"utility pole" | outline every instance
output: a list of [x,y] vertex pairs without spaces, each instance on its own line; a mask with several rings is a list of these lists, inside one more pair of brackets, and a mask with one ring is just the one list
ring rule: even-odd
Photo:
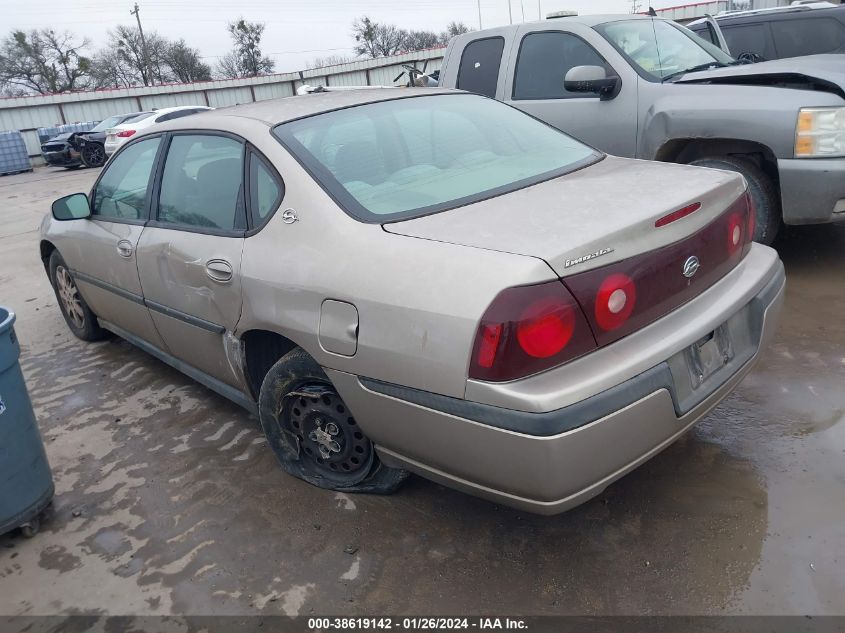
[[153,77],[151,71],[148,52],[145,39],[140,20],[140,10],[137,1],[134,5],[134,10],[130,11],[130,15],[135,15],[139,30],[143,52],[144,62],[144,66],[146,70],[146,74],[149,80],[149,85],[154,85]]
[[525,21],[524,0],[520,0],[521,11],[522,19],[523,24]]
[[635,14],[639,12],[640,6],[639,2],[636,0],[631,0],[632,7],[631,14]]
[[542,20],[542,15],[541,0],[538,0],[538,20]]
[[509,23],[512,24],[513,24],[511,0],[508,0],[509,18]]
[[480,30],[482,30],[482,26],[481,5],[481,0],[477,0],[478,11],[479,29]]

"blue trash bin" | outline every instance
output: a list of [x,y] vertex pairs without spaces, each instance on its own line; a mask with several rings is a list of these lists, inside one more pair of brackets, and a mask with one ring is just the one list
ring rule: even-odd
[[40,515],[53,499],[54,487],[51,472],[22,373],[18,362],[20,349],[14,329],[15,313],[0,306],[0,535],[18,527],[24,528],[24,535],[30,536],[38,530]]

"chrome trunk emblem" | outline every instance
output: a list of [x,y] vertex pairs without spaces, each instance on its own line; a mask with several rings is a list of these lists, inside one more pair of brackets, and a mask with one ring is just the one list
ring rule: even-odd
[[700,267],[700,263],[699,259],[695,256],[691,256],[684,262],[683,269],[683,273],[684,277],[688,278],[692,278],[696,274]]

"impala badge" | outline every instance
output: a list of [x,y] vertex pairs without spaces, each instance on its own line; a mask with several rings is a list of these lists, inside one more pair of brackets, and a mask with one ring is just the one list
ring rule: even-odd
[[604,248],[600,250],[586,255],[585,255],[572,259],[567,259],[563,267],[568,268],[575,265],[580,264],[585,262],[610,253],[615,250],[612,248]]
[[700,267],[700,263],[699,259],[695,256],[691,256],[684,262],[683,269],[683,273],[684,277],[688,278],[692,278],[696,274]]

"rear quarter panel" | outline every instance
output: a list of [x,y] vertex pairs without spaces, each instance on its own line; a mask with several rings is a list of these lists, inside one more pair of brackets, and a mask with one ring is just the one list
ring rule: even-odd
[[[390,234],[377,224],[364,224],[346,215],[267,131],[267,136],[253,139],[285,179],[286,193],[279,210],[261,231],[245,240],[242,266],[244,303],[236,335],[254,329],[275,330],[309,352],[322,366],[455,397],[464,397],[470,353],[478,321],[493,298],[505,287],[554,279],[554,272],[540,259],[448,244],[436,241]],[[317,337],[321,305],[328,298],[355,304],[359,315],[358,350],[351,358],[323,350]],[[294,208],[300,220],[290,225],[281,221],[281,211]]]

